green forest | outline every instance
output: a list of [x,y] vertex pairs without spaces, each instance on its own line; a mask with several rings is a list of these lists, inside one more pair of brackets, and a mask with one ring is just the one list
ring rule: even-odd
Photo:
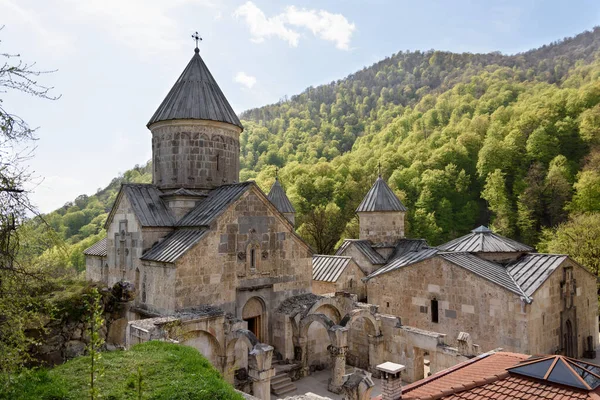
[[[600,246],[600,138],[600,28],[517,55],[456,53],[437,51],[400,52],[343,79],[310,89],[274,104],[242,112],[241,117],[245,129],[241,135],[241,180],[254,179],[266,193],[279,169],[279,177],[297,211],[296,228],[318,253],[333,253],[341,238],[358,236],[358,223],[354,211],[375,179],[380,161],[384,177],[407,207],[407,237],[426,238],[432,246],[464,234],[480,224],[489,225],[497,232],[536,247],[541,251],[568,252],[597,273]],[[40,263],[73,267],[84,270],[83,250],[103,236],[103,225],[122,182],[151,182],[151,163],[130,169],[92,196],[82,195],[55,211],[30,222],[30,252],[38,252]],[[40,239],[49,225],[56,233],[55,245],[48,251]]]

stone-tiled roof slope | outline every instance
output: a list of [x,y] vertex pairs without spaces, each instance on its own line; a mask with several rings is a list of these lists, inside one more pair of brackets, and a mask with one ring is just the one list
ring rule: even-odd
[[173,263],[186,252],[199,242],[202,237],[208,232],[208,228],[201,228],[197,229],[179,229],[169,234],[161,241],[143,254],[141,258],[143,260],[169,263]]
[[379,254],[376,250],[374,250],[369,241],[365,240],[351,239],[346,239],[338,249],[334,255],[343,255],[348,248],[353,245],[374,265],[382,265],[386,263],[385,258]]
[[312,279],[318,281],[335,283],[349,264],[352,258],[350,257],[322,255],[314,255],[312,260],[313,264],[313,274]]
[[[466,389],[476,387],[478,382],[480,386],[484,385],[487,381],[497,380],[499,375],[508,376],[507,369],[528,358],[528,355],[513,353],[499,352],[497,353],[486,353],[464,362],[426,378],[408,385],[403,388],[402,396],[403,400],[434,399],[447,398],[443,395],[449,396]],[[471,397],[474,399],[481,399],[484,397]]]
[[160,121],[183,119],[192,119],[209,120],[228,123],[243,128],[242,124],[224,95],[196,49],[195,53],[183,72],[149,121],[147,126]]
[[93,256],[106,257],[107,255],[107,238],[105,237],[91,246],[89,248],[85,249],[83,253],[86,255]]
[[127,196],[133,211],[142,227],[170,227],[174,225],[175,220],[170,210],[166,205],[161,198],[162,192],[155,186],[151,184],[122,184],[120,192],[105,224],[106,229],[111,221],[116,210],[116,206],[123,194]]
[[533,248],[503,236],[496,234],[486,227],[482,226],[474,229],[471,233],[438,246],[439,249],[444,251],[467,252],[475,253],[480,252],[493,253],[516,252],[529,252],[534,250]]
[[176,225],[179,227],[193,227],[208,226],[233,202],[240,198],[242,194],[248,190],[255,183],[250,181],[240,183],[224,185],[212,190],[207,198],[196,207],[187,213]]
[[406,208],[401,202],[391,189],[381,177],[378,177],[374,184],[356,210],[356,212],[375,212],[398,211],[406,212]]
[[365,278],[364,279],[365,281],[371,279],[375,277],[398,269],[404,267],[420,262],[433,257],[440,251],[434,248],[427,248],[429,247],[415,251],[407,252],[401,256],[398,257],[389,263],[380,268],[376,270]]
[[296,213],[294,208],[280,183],[278,178],[277,178],[272,186],[268,195],[268,198],[275,207],[282,213]]
[[567,259],[567,255],[541,254],[533,253],[528,254],[509,264],[506,268],[508,272],[527,296],[532,296],[535,291],[543,284],[556,269],[560,265]]
[[452,263],[468,270],[476,274],[517,294],[527,297],[508,272],[504,266],[495,262],[483,259],[467,252],[457,253],[449,252],[451,253],[439,253],[439,256]]

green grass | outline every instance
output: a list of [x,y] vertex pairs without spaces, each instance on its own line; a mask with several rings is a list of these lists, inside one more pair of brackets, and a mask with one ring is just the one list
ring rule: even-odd
[[[134,346],[131,350],[103,353],[99,364],[104,372],[97,382],[102,399],[138,399],[137,371],[140,366],[143,379],[142,388],[142,399],[165,400],[169,399],[188,400],[208,399],[213,400],[243,400],[242,396],[235,392],[232,386],[226,383],[216,369],[196,350],[190,347],[162,342],[153,341]],[[90,358],[84,355],[52,369],[40,369],[26,372],[15,378],[9,387],[0,387],[0,399],[29,400],[89,399],[89,378]]]

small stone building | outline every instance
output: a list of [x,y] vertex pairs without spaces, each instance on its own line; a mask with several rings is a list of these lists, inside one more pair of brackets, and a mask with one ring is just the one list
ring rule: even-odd
[[[480,345],[482,350],[486,351],[501,347],[509,351],[531,354],[562,354],[573,357],[590,356],[598,345],[598,315],[596,278],[567,255],[536,253],[533,248],[497,234],[485,227],[479,227],[469,234],[437,247],[431,247],[423,239],[408,239],[404,237],[404,216],[406,209],[380,176],[357,209],[360,220],[360,238],[345,240],[335,255],[339,257],[350,257],[366,275],[367,303],[379,305],[379,312],[400,317],[403,323],[420,329],[447,334],[446,343],[461,348],[461,332],[468,332],[472,341]],[[323,256],[314,256],[313,261],[313,286],[317,260]]]
[[366,288],[365,284],[362,280],[365,276],[365,274],[351,257],[339,256],[315,255],[313,258],[313,278],[312,289],[313,293],[320,295],[325,294],[333,294],[336,292],[345,292],[357,295],[359,301],[366,301]]

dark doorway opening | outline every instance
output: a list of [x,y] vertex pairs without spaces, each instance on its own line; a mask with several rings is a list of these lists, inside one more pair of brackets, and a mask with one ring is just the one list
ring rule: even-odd
[[261,316],[258,316],[250,318],[244,320],[247,321],[248,326],[248,330],[252,332],[258,339],[260,341],[262,340],[261,323]]

